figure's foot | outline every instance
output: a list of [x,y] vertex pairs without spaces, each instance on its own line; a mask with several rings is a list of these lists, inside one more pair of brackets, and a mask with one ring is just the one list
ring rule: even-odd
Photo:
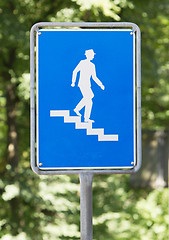
[[85,122],[92,123],[96,122],[95,121],[90,119],[85,119]]
[[82,116],[81,115],[77,109],[75,107],[74,111],[78,116]]

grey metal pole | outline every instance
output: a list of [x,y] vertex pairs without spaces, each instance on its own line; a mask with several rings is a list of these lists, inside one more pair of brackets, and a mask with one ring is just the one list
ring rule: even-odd
[[81,173],[79,174],[80,182],[80,202],[81,214],[80,212],[81,218],[81,240],[93,240],[93,226],[92,222],[93,210],[93,189],[92,191],[93,174],[91,173]]

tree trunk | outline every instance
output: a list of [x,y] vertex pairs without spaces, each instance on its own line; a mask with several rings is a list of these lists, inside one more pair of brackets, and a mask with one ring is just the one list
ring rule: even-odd
[[18,147],[18,136],[16,122],[16,102],[17,104],[16,97],[16,85],[11,83],[8,83],[6,87],[6,104],[7,122],[8,129],[7,134],[7,161],[14,169],[17,168],[19,160]]
[[[10,49],[8,53],[8,62],[3,59],[4,61],[4,65],[5,67],[2,73],[3,82],[5,98],[6,98],[6,112],[7,130],[7,134],[6,138],[7,138],[6,160],[6,164],[10,164],[11,166],[11,170],[8,176],[7,175],[10,184],[10,182],[14,184],[18,179],[19,175],[17,174],[18,170],[19,157],[18,146],[18,132],[16,119],[17,117],[17,105],[18,101],[17,90],[18,83],[17,82],[13,83],[12,78],[10,72],[11,68],[14,72],[14,68],[16,57],[16,50],[14,49]],[[9,202],[10,206],[10,214],[11,234],[15,236],[19,233],[18,227],[19,229],[21,219],[19,215],[20,204],[20,200],[18,197],[14,197],[16,198],[12,198]]]
[[12,83],[11,79],[11,75],[9,72],[10,69],[14,69],[13,68],[16,58],[16,51],[17,50],[13,49],[9,51],[9,62],[5,62],[4,64],[6,68],[4,70],[2,74],[5,89],[6,105],[6,110],[7,128],[8,126],[7,135],[7,164],[11,165],[13,169],[16,169],[18,165],[19,160],[18,147],[18,136],[16,120],[16,109],[18,100],[17,93],[17,83]]

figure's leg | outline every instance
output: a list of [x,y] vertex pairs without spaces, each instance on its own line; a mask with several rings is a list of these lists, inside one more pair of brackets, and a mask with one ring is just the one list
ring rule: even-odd
[[83,97],[82,99],[75,108],[74,110],[77,115],[81,116],[82,115],[78,112],[86,105],[86,99]]
[[91,120],[90,117],[93,103],[92,99],[94,96],[93,92],[92,92],[91,88],[87,88],[86,91],[86,103],[85,110],[84,119],[85,117],[85,122],[90,122],[88,121],[93,122],[95,121],[93,120]]
[[84,115],[85,121],[89,121],[90,119],[91,112],[93,103],[92,99],[87,99],[86,102],[85,111]]

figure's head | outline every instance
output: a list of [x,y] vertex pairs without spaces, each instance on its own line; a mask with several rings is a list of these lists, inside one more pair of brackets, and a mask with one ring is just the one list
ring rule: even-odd
[[89,49],[91,50],[87,50],[86,49],[85,54],[87,58],[87,59],[92,60],[94,57],[95,53],[94,53],[93,49]]

